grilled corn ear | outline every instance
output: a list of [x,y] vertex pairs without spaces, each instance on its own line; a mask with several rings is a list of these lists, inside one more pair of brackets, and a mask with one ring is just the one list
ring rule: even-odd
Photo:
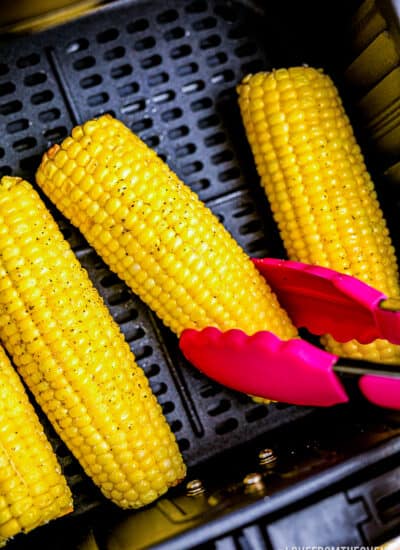
[[214,325],[222,330],[238,328],[250,334],[267,329],[286,340],[297,335],[296,330],[267,285],[250,260],[217,219],[189,188],[183,184],[164,162],[121,122],[107,114],[75,128],[60,146],[56,145],[45,154],[36,176],[38,184],[63,214],[77,226],[104,260],[155,312],[178,336],[186,328],[202,328]]
[[0,511],[0,547],[4,546],[8,539],[21,532],[26,533],[37,527],[72,511],[72,497],[55,455],[47,438],[19,377],[9,360],[2,347],[0,347]]
[[0,183],[0,267],[2,274],[0,285],[0,337],[23,378],[60,436],[105,495],[123,508],[138,507],[150,502],[184,477],[185,468],[174,437],[150,388],[143,371],[136,365],[129,347],[115,322],[38,195],[28,183],[18,178],[3,177]]
[[[238,87],[239,103],[244,125],[262,183],[269,200],[285,246],[290,259],[323,266],[354,276],[390,296],[398,296],[400,292],[397,263],[388,230],[361,152],[337,91],[331,79],[321,71],[306,66],[248,75]],[[323,342],[329,350],[341,356],[388,362],[400,362],[400,348],[380,339],[368,345],[362,345],[355,341],[339,344],[331,336],[324,336]]]

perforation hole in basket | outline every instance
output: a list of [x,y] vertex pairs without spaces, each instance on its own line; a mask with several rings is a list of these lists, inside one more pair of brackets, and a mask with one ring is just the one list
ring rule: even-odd
[[207,148],[208,147],[213,147],[217,145],[219,145],[225,142],[226,142],[227,138],[224,132],[217,132],[215,133],[210,135],[204,138],[204,142]]
[[185,125],[181,125],[172,129],[167,132],[167,135],[170,140],[176,140],[181,138],[189,134],[189,127]]
[[103,80],[102,77],[98,74],[94,74],[80,80],[79,83],[81,88],[84,89],[88,89],[97,86],[101,84]]
[[6,103],[0,104],[0,114],[6,116],[17,112],[21,110],[22,108],[22,103],[18,100],[14,100]]
[[112,68],[110,72],[111,78],[116,79],[120,79],[129,75],[132,73],[132,66],[129,64],[124,64],[122,65],[116,66]]
[[168,123],[175,120],[180,118],[183,114],[183,112],[181,108],[175,107],[175,108],[167,110],[162,113],[161,114],[161,118],[164,122]]
[[100,280],[100,285],[104,288],[109,288],[116,285],[122,283],[117,275],[113,273],[109,273],[102,278]]
[[43,90],[43,91],[36,93],[31,96],[31,103],[34,105],[38,105],[49,102],[50,101],[54,98],[54,93],[50,90]]
[[251,255],[256,255],[268,249],[266,238],[262,238],[264,237],[253,240],[246,244],[246,251]]
[[204,89],[205,85],[204,81],[199,79],[188,83],[183,86],[182,87],[182,93],[187,94],[191,94],[196,93]]
[[148,366],[145,366],[144,369],[145,374],[148,378],[152,378],[160,374],[161,370],[159,365],[157,364],[153,363]]
[[186,57],[192,53],[192,49],[190,45],[188,44],[182,44],[170,50],[170,56],[173,60],[180,59],[184,57]]
[[9,72],[9,68],[7,64],[1,63],[0,64],[0,76],[2,76],[8,73]]
[[157,15],[156,20],[159,24],[167,24],[171,23],[175,21],[179,18],[179,14],[178,13],[175,9],[169,9]]
[[186,164],[184,164],[181,169],[183,175],[188,177],[189,176],[202,170],[204,166],[202,162],[200,161],[196,161]]
[[187,143],[177,148],[176,147],[175,154],[176,158],[180,159],[193,154],[196,150],[196,147],[194,143]]
[[4,149],[0,147],[0,159],[4,157],[5,153]]
[[143,141],[151,148],[155,148],[160,144],[160,140],[159,136],[155,135],[150,135],[148,136],[142,136]]
[[165,415],[169,414],[175,410],[175,405],[172,401],[168,401],[162,404],[161,403],[162,410]]
[[203,97],[201,98],[196,100],[190,103],[190,107],[193,112],[196,112],[207,109],[211,107],[213,103],[211,98],[207,97]]
[[152,128],[153,124],[153,120],[150,118],[143,118],[143,119],[136,121],[132,123],[131,128],[134,133],[140,133],[144,131],[145,130]]
[[149,357],[153,354],[153,348],[149,345],[145,345],[140,348],[136,349],[135,350],[135,356],[138,361],[145,359]]
[[214,34],[206,37],[200,40],[199,44],[200,48],[205,50],[214,48],[218,47],[221,43],[221,38],[218,34]]
[[126,52],[125,48],[121,46],[118,46],[108,50],[104,53],[103,57],[105,61],[111,61],[117,59],[118,59],[124,56]]
[[144,99],[139,99],[129,103],[128,103],[124,105],[120,108],[121,113],[126,114],[132,114],[136,112],[140,112],[146,108],[146,100]]
[[265,418],[268,414],[269,413],[268,408],[266,405],[261,405],[246,411],[245,416],[246,421],[250,423],[261,420],[261,419]]
[[216,165],[223,164],[223,163],[231,161],[234,157],[233,152],[230,150],[226,149],[222,151],[215,154],[211,156],[211,160],[212,164]]
[[163,382],[159,382],[161,383],[154,384],[152,387],[153,392],[156,397],[159,397],[167,393],[168,389],[167,385]]
[[18,58],[16,64],[18,68],[23,69],[32,66],[37,65],[40,61],[40,56],[36,53],[31,53],[31,54]]
[[51,128],[45,131],[43,135],[49,143],[58,143],[64,139],[68,134],[68,129],[64,126],[56,126],[58,127]]
[[233,431],[236,430],[239,425],[238,419],[231,417],[217,424],[216,425],[214,429],[216,434],[219,435],[224,435]]
[[191,63],[186,63],[182,65],[177,66],[176,69],[176,74],[180,77],[185,77],[189,75],[194,74],[198,72],[199,68],[198,64],[194,62],[189,62]]
[[205,178],[202,178],[191,182],[191,187],[194,192],[199,193],[203,191],[211,186],[211,183],[209,179]]
[[181,452],[183,452],[187,451],[190,447],[190,442],[188,439],[184,438],[177,440],[177,443]]
[[147,70],[158,66],[162,64],[162,58],[159,54],[155,54],[141,60],[140,64],[141,68]]
[[205,117],[200,118],[197,122],[197,124],[198,128],[203,130],[220,124],[220,120],[218,116],[219,115],[213,114],[210,115]]
[[212,405],[207,411],[207,413],[211,416],[218,416],[224,413],[230,409],[231,407],[231,401],[230,401],[226,399],[220,399],[217,403]]
[[126,28],[128,33],[132,34],[145,31],[149,26],[149,23],[147,19],[143,18],[139,18],[139,19],[129,23]]
[[214,53],[211,55],[207,56],[206,61],[207,65],[212,68],[218,66],[227,62],[228,58],[225,52],[216,52],[218,53]]
[[86,50],[88,48],[89,44],[88,40],[84,38],[79,38],[67,44],[66,51],[69,54],[73,54],[82,51]]
[[16,89],[16,87],[14,83],[10,81],[8,81],[1,84],[0,85],[0,97],[13,93]]
[[183,428],[183,425],[181,421],[179,420],[173,420],[170,425],[171,431],[176,434],[177,433]]
[[262,229],[262,226],[260,220],[252,220],[240,226],[239,227],[239,232],[241,235],[245,235],[253,233]]
[[105,92],[100,92],[102,93],[99,93],[88,96],[87,100],[87,104],[91,107],[93,107],[107,103],[109,99],[109,95]]
[[138,92],[139,90],[139,84],[136,82],[131,82],[129,83],[119,87],[117,87],[117,92],[120,97],[125,97],[133,94]]
[[135,326],[127,325],[126,327],[122,327],[122,330],[126,340],[128,343],[142,339],[145,335],[146,334],[143,328]]
[[15,134],[29,128],[29,120],[26,118],[18,118],[18,119],[8,123],[6,127],[6,131],[10,134]]
[[169,75],[165,71],[161,71],[163,72],[153,74],[149,76],[147,80],[148,84],[150,87],[154,87],[162,84],[168,81],[169,79]]
[[182,27],[178,26],[171,29],[170,29],[164,33],[164,37],[165,41],[169,42],[172,41],[177,40],[185,36],[185,29]]
[[38,116],[39,120],[44,123],[48,123],[58,119],[59,117],[60,119],[61,114],[60,110],[56,108],[53,108],[40,112]]
[[92,56],[86,56],[78,59],[73,63],[73,68],[77,71],[82,71],[92,67],[96,64],[96,59]]
[[193,30],[197,31],[197,32],[211,29],[217,26],[217,20],[215,17],[209,16],[204,18],[197,20],[192,23]]
[[206,398],[206,399],[218,395],[222,390],[219,386],[211,384],[207,384],[201,387],[199,392],[201,397]]
[[230,168],[219,173],[218,174],[218,180],[223,183],[228,182],[228,181],[237,179],[240,175],[240,173],[239,169],[235,166],[235,167]]
[[144,51],[153,48],[156,44],[156,42],[153,36],[147,36],[140,39],[136,40],[133,46],[134,49],[138,52]]
[[97,34],[96,39],[99,44],[104,44],[113,41],[117,39],[119,35],[119,33],[118,29],[114,28],[110,28]]
[[24,83],[25,85],[30,87],[38,85],[43,83],[47,80],[47,76],[45,72],[43,71],[37,71],[39,72],[32,73],[24,77]]
[[191,14],[196,13],[200,13],[206,11],[207,11],[207,4],[208,3],[203,0],[197,0],[190,2],[186,7],[185,5],[185,10],[186,12]]
[[116,292],[107,297],[107,301],[110,306],[113,306],[122,304],[129,300],[131,298],[129,293],[127,290],[123,289]]
[[169,102],[175,99],[176,95],[175,91],[173,90],[165,90],[167,91],[160,92],[160,93],[153,96],[152,98],[152,102],[160,104]]
[[254,213],[254,207],[251,203],[247,203],[243,205],[242,205],[238,211],[233,212],[232,216],[235,218],[240,218],[248,216]]
[[14,150],[18,152],[23,152],[30,149],[34,148],[37,144],[37,140],[33,137],[27,137],[20,140],[16,141],[12,144]]
[[229,69],[227,69],[214,74],[213,74],[211,78],[211,83],[214,84],[219,84],[224,83],[231,82],[235,79],[235,75],[233,71]]
[[127,309],[122,309],[115,311],[114,311],[113,315],[115,320],[118,324],[123,325],[126,323],[128,323],[137,319],[139,314],[137,310],[134,308],[130,307]]

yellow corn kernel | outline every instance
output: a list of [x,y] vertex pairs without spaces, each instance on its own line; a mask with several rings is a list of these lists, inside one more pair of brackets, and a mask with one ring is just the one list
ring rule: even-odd
[[[321,71],[307,67],[296,67],[247,76],[238,87],[239,103],[247,136],[255,158],[256,165],[290,259],[323,266],[354,276],[390,296],[398,296],[400,292],[397,264],[394,251],[372,182],[339,95],[331,79]],[[381,339],[365,346],[353,341],[340,345],[330,336],[323,336],[323,342],[329,350],[341,356],[396,363],[400,362],[400,348]],[[254,119],[252,107],[253,98],[256,90],[258,117]],[[259,131],[260,113],[266,126],[265,131]]]
[[[150,388],[144,373],[135,363],[134,358],[117,325],[112,319],[109,312],[39,197],[30,184],[18,178],[3,177],[0,182],[0,218],[8,236],[4,247],[0,241],[0,269],[3,277],[10,282],[10,287],[0,292],[0,337],[28,386],[60,436],[78,459],[87,473],[107,496],[123,507],[138,507],[146,504],[180,481],[185,476],[185,468],[174,437]],[[171,467],[165,472],[163,464],[154,463],[151,468],[140,458],[142,449],[150,453],[159,446],[167,449]],[[140,471],[149,486],[142,490],[136,483],[129,482],[128,494],[135,494],[133,500],[114,488],[130,480],[133,473]],[[21,259],[21,268],[9,269],[14,255]],[[24,221],[23,228],[12,219],[16,211]],[[104,479],[100,478],[104,464],[109,470]],[[14,340],[6,327],[14,327]],[[132,460],[126,461],[127,452],[131,452]],[[18,323],[23,312],[24,323]]]
[[[19,533],[27,533],[36,527],[72,511],[72,497],[53,450],[44,433],[43,429],[31,404],[19,377],[9,360],[2,347],[0,347],[0,546],[4,546],[9,538]],[[43,494],[47,497],[46,503],[42,503]]]
[[[108,115],[85,123],[59,146],[55,145],[45,154],[36,175],[38,184],[56,205],[81,231],[114,272],[130,286],[178,336],[186,328],[202,328],[214,325],[222,330],[238,328],[250,334],[263,330],[270,330],[283,339],[295,337],[297,332],[265,282],[247,256],[212,213],[198,198],[168,167],[164,162],[122,123]],[[86,152],[96,164],[96,170],[91,172],[95,183],[88,191],[71,175],[64,174],[71,189],[65,195],[58,181],[64,179],[56,173],[63,170],[56,158],[67,153],[72,159]],[[78,189],[88,200],[86,210],[82,211],[81,204],[73,201],[72,189]]]

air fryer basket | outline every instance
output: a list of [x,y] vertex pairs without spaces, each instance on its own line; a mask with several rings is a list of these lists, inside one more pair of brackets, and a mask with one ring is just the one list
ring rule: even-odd
[[[315,1],[303,6],[256,1],[178,0],[162,2],[115,2],[77,21],[34,35],[4,38],[1,45],[0,72],[0,174],[20,175],[34,183],[34,173],[44,150],[63,139],[75,124],[105,112],[113,113],[143,138],[211,208],[251,257],[284,257],[284,251],[260,186],[239,116],[235,86],[246,73],[279,66],[306,63],[325,67],[338,80],[352,115],[350,91],[343,87],[341,72],[347,61],[342,33],[351,8],[346,2],[326,4],[324,10]],[[206,488],[206,497],[186,497],[184,485],[142,512],[123,512],[106,502],[43,418],[75,497],[75,513],[12,542],[9,548],[74,548],[79,541],[105,548],[136,548],[165,543],[168,548],[184,548],[204,544],[208,547],[245,548],[281,548],[282,544],[363,543],[389,538],[400,527],[390,499],[384,516],[373,513],[372,487],[366,482],[379,474],[396,478],[395,457],[400,450],[396,418],[359,403],[324,411],[272,403],[267,407],[209,381],[183,360],[174,337],[107,267],[75,229],[49,204],[64,233],[118,323],[150,382],[189,466],[188,480],[199,477]],[[258,451],[271,446],[278,457],[276,466],[254,492],[243,487],[242,480],[250,471],[262,471],[257,461]],[[398,234],[394,222],[398,208],[395,191],[384,188],[379,190],[396,243]],[[311,505],[330,512],[330,538],[309,521],[315,516]],[[371,170],[375,170],[379,184],[379,162],[371,153]],[[395,494],[392,483],[386,483],[388,495]],[[308,537],[299,539],[300,524]],[[348,487],[344,484],[351,474],[356,476]],[[256,522],[268,516],[266,525]]]

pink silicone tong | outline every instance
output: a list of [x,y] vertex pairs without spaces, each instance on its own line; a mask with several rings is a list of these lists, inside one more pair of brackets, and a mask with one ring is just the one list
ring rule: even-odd
[[[207,376],[233,389],[260,397],[298,405],[319,406],[329,406],[349,401],[343,382],[343,373],[357,375],[359,389],[365,398],[377,405],[400,410],[400,370],[395,367],[341,359],[337,356],[322,350],[303,340],[297,339],[284,342],[266,330],[250,336],[239,330],[231,330],[224,333],[211,326],[201,331],[188,329],[181,334],[180,347],[187,359]],[[351,276],[340,274],[330,269],[289,261],[269,259],[252,260],[275,292],[297,327],[304,327],[317,335],[328,333],[341,342],[355,338],[362,343],[368,343],[377,338],[384,338],[396,344],[400,344],[400,302],[390,298]]]

